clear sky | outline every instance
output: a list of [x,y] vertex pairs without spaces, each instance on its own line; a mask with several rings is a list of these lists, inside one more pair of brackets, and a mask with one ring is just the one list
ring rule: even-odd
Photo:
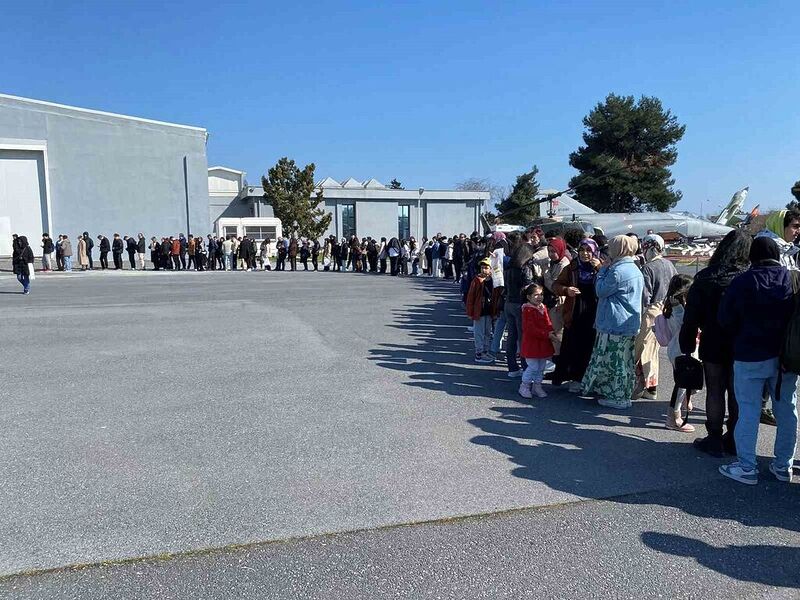
[[796,2],[647,2],[329,2],[87,1],[79,2],[4,2],[0,24],[0,92],[208,128],[208,162],[245,170],[252,184],[281,156],[316,163],[318,177],[398,179],[407,187],[448,188],[467,177],[481,177],[506,186],[535,163],[543,187],[563,188],[573,173],[567,155],[581,143],[582,117],[609,93],[658,96],[687,128],[673,173],[684,198],[679,209],[714,212],[740,187],[751,186],[749,204],[779,206],[790,200],[789,188],[800,176],[800,5]]

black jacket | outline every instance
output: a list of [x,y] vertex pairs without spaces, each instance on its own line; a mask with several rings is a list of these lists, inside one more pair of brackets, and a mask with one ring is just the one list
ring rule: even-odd
[[135,253],[137,250],[137,243],[136,241],[133,237],[129,237],[127,241],[127,251],[130,253]]
[[516,247],[512,254],[508,266],[504,271],[504,279],[506,295],[506,301],[510,303],[522,304],[524,300],[522,296],[522,290],[533,281],[532,269],[529,264],[534,255],[535,251],[531,244],[523,243]]
[[52,253],[54,250],[54,244],[51,238],[46,238],[48,239],[43,240],[43,252],[46,253]]
[[121,254],[122,253],[124,248],[123,244],[123,240],[119,238],[115,238],[112,243],[112,248],[113,252],[117,254]]
[[146,251],[147,246],[145,238],[139,238],[137,241],[137,252],[140,253],[144,254]]
[[14,247],[12,257],[12,265],[14,274],[20,274],[29,276],[30,274],[28,265],[34,261],[34,256],[25,236],[20,236]]
[[110,251],[110,243],[108,238],[104,237],[100,242],[100,251],[101,253],[105,252],[106,253]]
[[731,333],[721,327],[717,319],[719,307],[723,295],[733,279],[743,271],[710,266],[700,271],[696,276],[689,290],[686,303],[683,323],[679,336],[681,353],[692,354],[697,346],[698,331],[702,332],[699,347],[699,356],[702,361],[724,365],[733,363],[733,343]]
[[732,332],[734,360],[744,362],[757,362],[779,357],[787,327],[794,307],[794,295],[790,274],[786,268],[775,261],[774,265],[758,265],[736,277],[729,286],[720,304],[718,319],[721,327]]

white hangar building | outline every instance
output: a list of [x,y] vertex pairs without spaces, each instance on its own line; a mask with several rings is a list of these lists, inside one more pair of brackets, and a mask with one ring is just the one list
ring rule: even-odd
[[59,234],[67,234],[73,239],[81,232],[110,235],[117,231],[121,234],[173,235],[179,232],[208,232],[210,227],[206,147],[207,133],[204,128],[163,122],[0,94],[0,255],[11,254],[10,238],[12,233],[27,235],[36,253],[43,231],[55,238]]

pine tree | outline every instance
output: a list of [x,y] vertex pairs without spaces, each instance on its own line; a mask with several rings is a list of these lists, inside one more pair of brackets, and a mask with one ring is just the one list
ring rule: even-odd
[[269,169],[268,175],[262,177],[264,196],[272,205],[275,217],[281,220],[284,235],[297,235],[314,239],[321,237],[329,227],[333,216],[319,207],[322,201],[322,190],[315,191],[314,178],[315,165],[311,163],[301,170],[294,161],[284,157],[279,160],[275,166]]
[[509,224],[528,225],[539,216],[539,203],[533,203],[539,189],[539,184],[536,178],[539,169],[534,165],[531,171],[518,176],[510,194],[496,205],[501,221]]
[[599,103],[583,120],[585,131],[583,135],[584,145],[570,155],[569,162],[580,173],[570,181],[570,187],[575,187],[575,199],[601,212],[638,212],[646,210],[667,211],[676,205],[682,196],[681,191],[673,190],[674,180],[669,169],[677,160],[676,143],[684,136],[685,128],[669,110],[664,110],[661,101],[654,97],[641,97],[637,103],[632,95],[626,97],[609,94],[603,103]]

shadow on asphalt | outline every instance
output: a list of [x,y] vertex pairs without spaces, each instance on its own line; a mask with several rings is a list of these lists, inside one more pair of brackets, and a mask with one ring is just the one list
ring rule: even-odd
[[[579,496],[626,504],[658,504],[703,518],[734,521],[750,527],[774,527],[800,532],[799,486],[786,486],[768,480],[767,464],[763,464],[761,485],[748,487],[723,479],[715,470],[727,460],[712,459],[695,451],[684,436],[673,442],[663,426],[667,402],[641,401],[624,414],[611,415],[593,402],[549,387],[550,398],[523,402],[516,391],[519,380],[508,380],[504,364],[486,367],[473,364],[471,338],[456,286],[451,282],[412,279],[412,283],[439,302],[395,309],[392,326],[409,332],[415,341],[409,345],[383,344],[371,351],[370,359],[385,368],[406,372],[410,380],[407,385],[460,397],[502,399],[508,404],[492,407],[493,417],[472,419],[468,422],[482,432],[469,441],[506,455],[513,465],[512,476],[542,482],[551,488]],[[715,547],[690,537],[647,532],[642,535],[642,542],[654,550],[678,556],[691,557],[709,568],[740,580],[800,588],[800,548],[764,545]],[[713,502],[698,498],[686,483],[720,489]],[[704,411],[695,409],[692,416],[698,432],[690,437],[704,436]],[[626,493],[626,484],[654,490],[658,493]],[[648,432],[664,439],[647,438]]]
[[667,533],[645,532],[641,537],[643,543],[651,549],[676,556],[692,558],[705,567],[737,580],[758,583],[768,586],[795,588],[800,587],[800,574],[797,569],[799,548],[773,545],[731,545],[718,547],[696,539]]

